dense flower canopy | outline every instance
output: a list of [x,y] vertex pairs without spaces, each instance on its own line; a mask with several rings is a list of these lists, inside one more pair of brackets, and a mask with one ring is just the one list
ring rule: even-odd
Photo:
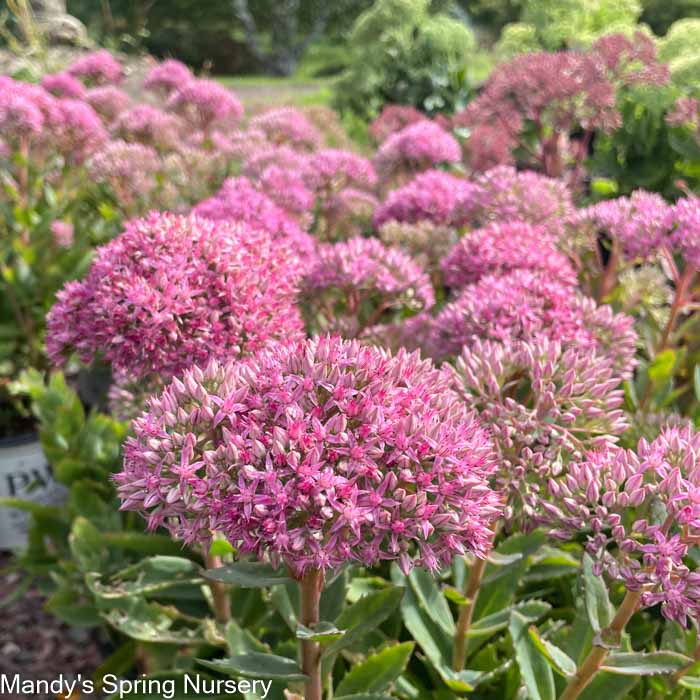
[[427,361],[401,351],[394,358],[386,351],[327,336],[274,350],[242,363],[194,368],[149,402],[148,410],[134,422],[135,435],[127,443],[124,471],[116,476],[122,507],[148,514],[150,528],[163,524],[187,542],[209,541],[211,529],[220,531],[240,550],[287,563],[298,576],[310,568],[328,569],[352,560],[371,566],[383,560],[396,560],[406,573],[416,564],[432,570],[448,563],[454,554],[471,552],[484,557],[491,535],[490,526],[500,510],[499,498],[486,484],[494,465],[487,435],[449,387],[449,377]]
[[60,366],[73,350],[87,363],[99,354],[111,363],[114,370],[138,377],[156,373],[169,377],[196,363],[215,357],[225,359],[256,351],[274,340],[292,340],[301,334],[301,320],[293,301],[297,290],[296,266],[289,266],[290,249],[266,233],[239,223],[214,222],[201,218],[156,213],[129,223],[124,232],[109,244],[100,248],[87,276],[81,281],[68,283],[58,296],[58,301],[48,316],[47,348],[51,359]]

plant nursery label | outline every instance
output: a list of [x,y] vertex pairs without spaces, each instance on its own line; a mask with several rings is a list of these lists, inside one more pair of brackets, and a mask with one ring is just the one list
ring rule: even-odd
[[[5,447],[0,447],[0,497],[21,499],[49,505],[60,503],[65,497],[66,489],[54,480],[49,465],[38,441],[33,441],[28,443]],[[17,549],[26,546],[29,515],[25,511],[0,506],[0,549]]]

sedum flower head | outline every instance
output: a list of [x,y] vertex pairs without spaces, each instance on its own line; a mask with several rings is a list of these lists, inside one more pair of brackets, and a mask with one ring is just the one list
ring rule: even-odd
[[243,107],[235,94],[215,81],[200,79],[195,79],[180,85],[172,93],[167,103],[169,108],[179,114],[195,128],[206,132],[215,125],[234,125],[240,120],[243,114]]
[[458,239],[457,231],[453,228],[448,226],[435,224],[427,220],[420,221],[415,223],[403,223],[391,220],[381,226],[379,233],[380,238],[386,245],[399,247],[403,249],[417,261],[425,269],[431,272],[439,271],[441,261],[454,246]]
[[439,359],[457,356],[465,345],[469,345],[475,338],[490,339],[501,342],[516,340],[530,340],[541,336],[584,350],[596,351],[599,355],[610,357],[617,372],[626,379],[633,371],[637,337],[633,327],[633,319],[623,314],[614,314],[609,306],[598,306],[595,301],[580,294],[570,285],[531,270],[516,270],[504,275],[491,275],[483,277],[476,283],[465,287],[458,298],[444,307],[435,319],[430,353]]
[[491,536],[490,525],[499,513],[499,499],[485,482],[493,467],[490,441],[450,387],[446,375],[415,355],[399,352],[395,357],[378,348],[327,337],[275,349],[243,362],[192,369],[149,403],[148,410],[133,423],[134,435],[126,444],[124,470],[116,476],[122,508],[146,513],[151,528],[163,524],[187,542],[209,541],[211,530],[221,531],[238,550],[287,563],[298,577],[307,570],[337,567],[350,560],[370,566],[384,560],[396,560],[406,573],[416,564],[433,571],[466,551],[484,557]]
[[520,518],[524,527],[536,525],[541,499],[546,497],[546,485],[549,479],[562,473],[570,462],[582,459],[587,449],[613,444],[628,427],[621,406],[624,400],[620,378],[609,359],[572,347],[565,348],[559,343],[541,336],[529,341],[512,341],[498,342],[476,339],[464,349],[456,364],[455,375],[458,387],[469,407],[477,411],[485,427],[489,428],[498,452],[499,469],[496,476],[497,487],[507,494],[506,519]]
[[105,85],[92,88],[87,91],[85,99],[95,111],[98,114],[102,117],[105,122],[111,123],[124,111],[128,109],[131,100],[128,94],[119,88],[112,85]]
[[321,146],[322,137],[319,131],[301,111],[291,107],[281,107],[268,110],[250,119],[249,128],[258,129],[264,132],[269,142],[274,144],[281,145],[285,144],[301,150],[314,150]]
[[308,187],[322,195],[328,195],[349,187],[370,190],[374,188],[377,182],[377,177],[371,162],[358,154],[345,150],[328,148],[317,151],[308,157],[303,173]]
[[41,81],[41,86],[50,93],[57,97],[66,97],[76,99],[84,99],[87,91],[82,83],[70,74],[66,72],[51,74],[45,75]]
[[194,206],[193,213],[201,217],[214,221],[223,221],[242,222],[252,227],[269,233],[275,238],[286,239],[296,250],[297,254],[311,255],[315,248],[315,243],[311,237],[301,229],[297,222],[266,195],[257,189],[251,180],[244,177],[228,178],[215,195]]
[[592,224],[598,232],[603,231],[619,244],[626,259],[630,261],[646,260],[654,256],[666,241],[668,234],[671,208],[660,195],[642,190],[636,190],[629,196],[604,201],[589,207],[581,212],[581,217]]
[[141,104],[125,111],[119,115],[113,128],[116,133],[127,141],[135,141],[162,150],[169,150],[175,148],[183,138],[182,131],[182,123],[175,115],[164,112],[157,108],[146,104]]
[[636,450],[611,448],[590,453],[586,459],[569,466],[567,473],[549,483],[551,501],[546,508],[546,518],[554,536],[569,538],[574,534],[585,533],[587,551],[594,559],[597,571],[623,583],[628,590],[641,591],[641,606],[661,605],[661,614],[684,625],[689,617],[700,618],[700,572],[688,567],[690,548],[696,544],[700,529],[700,435],[690,425],[679,427],[667,427],[654,441],[640,440]]
[[427,116],[410,105],[395,105],[385,105],[379,115],[369,126],[369,133],[376,142],[380,144],[393,134],[402,130],[406,127],[421,121],[428,121]]
[[440,225],[459,227],[469,222],[472,216],[478,191],[475,185],[462,178],[437,170],[430,170],[417,176],[407,184],[390,192],[386,199],[377,209],[374,216],[374,225],[378,228],[388,221],[395,221],[403,223],[416,223],[422,221],[427,221]]
[[478,281],[481,277],[491,274],[503,274],[516,269],[528,269],[538,271],[550,278],[572,285],[576,284],[576,272],[566,256],[557,249],[554,241],[543,228],[519,221],[500,224],[496,223],[467,233],[458,241],[443,260],[441,264],[446,285],[451,288],[458,289]]
[[483,225],[492,221],[501,222],[516,220],[543,226],[554,235],[559,234],[560,220],[573,212],[573,205],[571,192],[564,182],[532,171],[517,171],[511,166],[503,165],[490,169],[474,180],[477,186],[475,219]]
[[696,196],[690,196],[679,200],[675,204],[670,218],[673,224],[673,230],[671,236],[671,241],[673,245],[682,255],[687,265],[700,269],[700,198]]
[[415,312],[432,307],[434,303],[434,292],[429,278],[420,266],[401,250],[387,247],[375,238],[356,237],[344,242],[319,246],[317,257],[303,280],[303,301],[310,324],[319,323],[322,330],[336,330],[354,336],[365,328],[378,322],[385,315],[402,309]]
[[123,68],[120,63],[114,58],[110,52],[105,49],[101,49],[87,54],[79,58],[68,67],[67,72],[72,76],[83,79],[84,81],[93,85],[97,84],[120,83],[124,76]]
[[68,283],[58,295],[58,301],[48,315],[47,351],[53,362],[60,365],[73,350],[87,363],[100,353],[116,370],[138,378],[154,373],[169,377],[194,364],[208,361],[210,357],[229,358],[256,351],[272,341],[298,337],[301,331],[301,320],[294,302],[297,290],[296,268],[288,263],[293,251],[269,234],[238,224],[152,212],[148,217],[130,222],[122,234],[99,250],[89,272],[82,281]]
[[187,66],[179,61],[172,59],[168,59],[155,66],[147,73],[143,83],[143,87],[148,90],[152,90],[164,93],[168,95],[178,88],[194,79],[193,75]]
[[440,164],[455,163],[461,160],[461,148],[455,138],[440,126],[430,120],[422,120],[414,123],[391,135],[382,143],[375,156],[374,163],[378,173],[382,179],[389,179],[397,174],[419,172],[430,169]]

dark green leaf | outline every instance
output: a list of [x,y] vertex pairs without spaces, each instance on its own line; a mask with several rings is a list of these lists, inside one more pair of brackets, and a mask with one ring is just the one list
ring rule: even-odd
[[689,657],[675,652],[665,651],[646,653],[637,652],[609,654],[601,668],[602,670],[621,675],[645,675],[670,674],[693,662]]
[[281,570],[276,570],[269,565],[261,562],[251,562],[241,561],[219,568],[202,571],[202,576],[207,579],[234,585],[245,588],[263,588],[287,583],[292,580]]
[[528,620],[516,611],[512,611],[509,628],[515,651],[516,657],[522,678],[531,700],[555,700],[555,690],[553,672],[548,662],[539,652],[528,632]]
[[583,581],[585,605],[590,624],[593,630],[597,633],[608,627],[612,619],[613,613],[613,609],[609,599],[607,589],[602,577],[598,576],[593,573],[593,561],[589,555],[585,554],[583,558]]
[[386,648],[375,654],[368,657],[364,662],[354,665],[337,687],[336,691],[340,696],[364,692],[380,692],[387,688],[405,669],[412,654],[414,646],[413,642],[406,642]]
[[288,658],[269,654],[253,652],[248,654],[236,655],[229,658],[212,661],[197,659],[198,663],[213,670],[235,676],[256,679],[273,679],[289,681],[303,681],[307,678],[294,660]]
[[528,631],[531,639],[538,650],[556,672],[565,677],[573,676],[576,672],[577,668],[576,663],[562,650],[554,644],[547,640],[541,637],[536,627],[531,626]]

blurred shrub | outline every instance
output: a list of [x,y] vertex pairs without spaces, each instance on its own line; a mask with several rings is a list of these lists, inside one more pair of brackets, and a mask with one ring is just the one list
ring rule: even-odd
[[666,36],[658,41],[660,59],[668,64],[673,82],[694,92],[700,94],[700,53],[698,49],[700,45],[700,19],[683,19],[676,22],[670,27]]
[[441,13],[431,13],[429,0],[379,0],[357,19],[350,36],[351,63],[338,82],[335,103],[342,112],[351,112],[366,119],[374,118],[386,103],[409,104],[429,113],[452,111],[461,107],[467,99],[470,73],[469,58],[475,52],[476,42],[473,33],[466,25]]
[[591,0],[587,2],[576,0],[523,0],[519,22],[506,25],[496,46],[496,53],[507,58],[521,52],[541,49],[554,50],[565,48],[588,48],[601,36],[612,33],[632,34],[640,29],[638,22],[642,9],[639,0]]

